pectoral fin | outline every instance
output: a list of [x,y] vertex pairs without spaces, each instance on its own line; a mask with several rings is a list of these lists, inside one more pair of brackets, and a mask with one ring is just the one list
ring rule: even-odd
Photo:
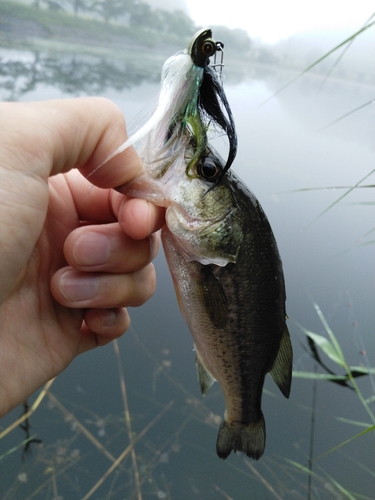
[[195,347],[196,357],[196,364],[198,380],[200,385],[201,392],[203,396],[207,393],[208,390],[215,381],[216,380],[207,369],[204,364],[196,348]]
[[202,266],[200,274],[200,279],[197,285],[197,291],[208,315],[214,326],[218,328],[223,328],[227,325],[229,311],[227,299],[221,283],[209,266]]
[[292,374],[292,364],[293,356],[292,349],[289,332],[287,327],[285,323],[278,353],[272,368],[269,372],[275,382],[281,391],[283,395],[287,398],[289,397],[291,384]]

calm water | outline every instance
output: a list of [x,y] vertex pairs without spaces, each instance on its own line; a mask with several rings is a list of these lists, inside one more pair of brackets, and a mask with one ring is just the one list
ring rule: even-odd
[[[339,341],[350,366],[374,364],[374,244],[365,244],[373,240],[373,189],[357,189],[316,221],[317,216],[343,193],[343,189],[290,192],[303,188],[352,186],[374,169],[374,109],[370,105],[324,131],[318,131],[334,119],[374,98],[374,87],[331,77],[321,91],[322,78],[309,74],[262,106],[258,106],[294,74],[248,67],[231,76],[230,60],[226,62],[226,91],[238,128],[239,150],[234,169],[256,194],[271,222],[283,261],[288,295],[287,308],[295,355],[294,370],[313,371],[314,364],[306,349],[306,339],[297,324],[326,336],[312,303],[316,300]],[[270,378],[266,383],[263,406],[267,427],[267,444],[264,458],[254,463],[238,453],[221,462],[214,453],[219,418],[223,413],[223,400],[219,387],[215,384],[204,399],[200,395],[195,370],[191,338],[179,312],[162,251],[156,260],[158,287],[155,295],[144,307],[131,310],[132,328],[119,342],[133,432],[136,437],[172,400],[173,404],[135,446],[139,477],[143,498],[202,499],[241,499],[307,498],[307,475],[291,464],[291,460],[307,466],[310,446],[314,382],[294,378],[290,401],[284,400]],[[131,130],[148,112],[157,95],[160,65],[144,68],[141,64],[65,55],[56,58],[46,54],[1,49],[0,98],[27,101],[95,94],[110,98],[122,108]],[[21,449],[0,460],[0,498],[81,499],[113,463],[78,428],[76,422],[47,397],[31,420],[32,430],[43,442],[23,461]],[[354,498],[374,498],[374,432],[320,458],[323,454],[364,429],[353,422],[370,424],[370,419],[353,390],[323,381],[316,383],[313,477],[311,499],[350,498],[333,486],[336,482],[351,492]],[[51,392],[115,458],[120,455],[128,444],[116,357],[112,344],[78,358],[53,384]],[[129,454],[91,498],[137,499],[133,467]],[[0,442],[0,455],[20,443],[25,434],[18,428]],[[374,394],[368,376],[357,381],[365,399]],[[22,414],[19,407],[0,422],[0,431]],[[328,366],[338,374],[344,372],[321,355]],[[375,184],[373,175],[363,183]]]

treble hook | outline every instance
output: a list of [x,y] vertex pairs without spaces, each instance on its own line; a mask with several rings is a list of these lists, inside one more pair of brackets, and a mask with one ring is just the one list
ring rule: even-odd
[[[213,63],[211,66],[215,71],[218,76],[220,82],[222,83],[222,76],[224,64],[223,62],[224,56],[224,45],[221,41],[217,41],[215,45],[216,45],[216,49],[214,55]],[[220,51],[220,61],[218,61],[218,54]]]

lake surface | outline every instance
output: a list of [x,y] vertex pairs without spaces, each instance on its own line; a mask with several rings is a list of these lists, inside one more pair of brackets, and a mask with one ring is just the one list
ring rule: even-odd
[[[133,434],[137,436],[160,412],[165,411],[134,447],[142,498],[173,499],[301,499],[374,498],[374,432],[364,435],[333,451],[329,451],[361,431],[372,422],[354,390],[326,381],[317,382],[294,377],[290,400],[285,400],[268,376],[262,404],[267,426],[266,453],[258,463],[233,453],[225,462],[216,457],[215,446],[218,426],[225,406],[217,383],[202,399],[196,378],[192,340],[180,315],[162,250],[155,262],[158,279],[156,295],[143,307],[130,310],[132,325],[128,333],[119,340],[120,358],[111,345],[79,357],[52,385],[53,400],[47,397],[30,420],[32,433],[44,443],[32,445],[32,453],[23,459],[21,448],[0,460],[0,499],[82,499],[113,463],[79,426],[78,420],[115,459],[128,447],[129,439],[125,424],[118,363],[121,359]],[[368,106],[325,129],[329,123],[374,98],[374,86],[331,76],[322,88],[323,78],[309,73],[263,105],[259,106],[296,73],[268,68],[243,68],[231,75],[231,63],[227,59],[225,87],[238,130],[239,152],[233,168],[260,200],[273,228],[283,262],[287,289],[287,308],[294,353],[294,371],[312,372],[315,368],[304,333],[299,326],[328,337],[314,307],[315,300],[336,336],[350,366],[374,366],[375,343],[374,328],[374,202],[373,189],[359,187],[321,216],[324,210],[374,169],[374,106]],[[159,66],[143,67],[141,53],[136,64],[126,61],[1,49],[0,99],[26,101],[93,95],[108,97],[120,106],[132,131],[150,112],[159,90]],[[136,486],[134,462],[129,454],[90,498],[141,499]],[[0,456],[23,441],[25,434],[19,427],[0,442]],[[374,396],[374,382],[367,376],[356,379],[365,400]],[[0,432],[20,416],[23,410],[19,407],[0,421]],[[307,468],[310,454],[314,458],[312,482],[308,486],[308,475],[293,462]],[[345,372],[321,353],[322,360],[338,375]],[[362,183],[374,184],[374,173]]]

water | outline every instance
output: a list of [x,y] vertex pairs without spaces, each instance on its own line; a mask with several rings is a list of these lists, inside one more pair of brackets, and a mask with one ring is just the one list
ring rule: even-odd
[[[312,303],[316,300],[335,334],[350,365],[364,365],[368,357],[373,366],[375,347],[374,324],[374,247],[371,243],[373,224],[373,189],[357,189],[323,216],[317,217],[345,191],[343,189],[291,192],[303,188],[354,185],[374,168],[374,111],[371,105],[323,131],[318,130],[343,114],[374,98],[374,88],[367,84],[331,77],[319,93],[322,78],[310,73],[262,106],[258,106],[295,74],[262,68],[244,68],[232,75],[228,60],[226,90],[238,130],[239,150],[234,169],[258,197],[273,227],[284,265],[288,299],[287,308],[297,371],[313,371],[314,365],[306,349],[306,340],[298,325],[326,336]],[[295,377],[289,402],[282,397],[271,379],[266,381],[263,408],[267,425],[266,455],[257,463],[233,453],[225,462],[217,458],[215,448],[218,422],[223,413],[223,400],[218,385],[214,385],[204,399],[200,396],[195,370],[191,337],[180,315],[163,253],[155,261],[158,278],[156,295],[143,307],[131,310],[132,327],[119,343],[133,433],[136,437],[170,402],[174,402],[138,443],[135,448],[143,498],[204,499],[240,499],[307,498],[308,476],[289,461],[307,466],[309,457],[313,392],[313,382]],[[21,449],[0,460],[0,499],[41,498],[83,498],[113,462],[77,427],[76,418],[116,459],[129,443],[124,421],[119,372],[112,344],[79,357],[54,383],[50,391],[74,417],[46,397],[31,419],[32,433],[44,441],[42,446],[34,445],[32,454],[21,460]],[[24,101],[98,94],[110,98],[121,107],[131,130],[149,113],[159,89],[159,61],[142,66],[142,53],[132,59],[138,63],[65,54],[60,55],[1,49],[0,98]],[[325,453],[365,428],[348,422],[371,422],[353,390],[323,381],[317,383],[312,490],[311,498],[348,498],[334,486],[335,482],[352,492],[354,498],[372,498],[374,485],[373,464],[374,435],[370,433],[322,457]],[[129,454],[91,498],[137,498],[133,467]],[[23,441],[25,432],[18,428],[0,442],[0,455]],[[365,399],[373,394],[368,376],[357,380]],[[0,430],[5,428],[22,413],[19,407],[0,421]],[[322,356],[327,365],[338,374],[344,371]],[[373,174],[364,183],[374,184]]]

